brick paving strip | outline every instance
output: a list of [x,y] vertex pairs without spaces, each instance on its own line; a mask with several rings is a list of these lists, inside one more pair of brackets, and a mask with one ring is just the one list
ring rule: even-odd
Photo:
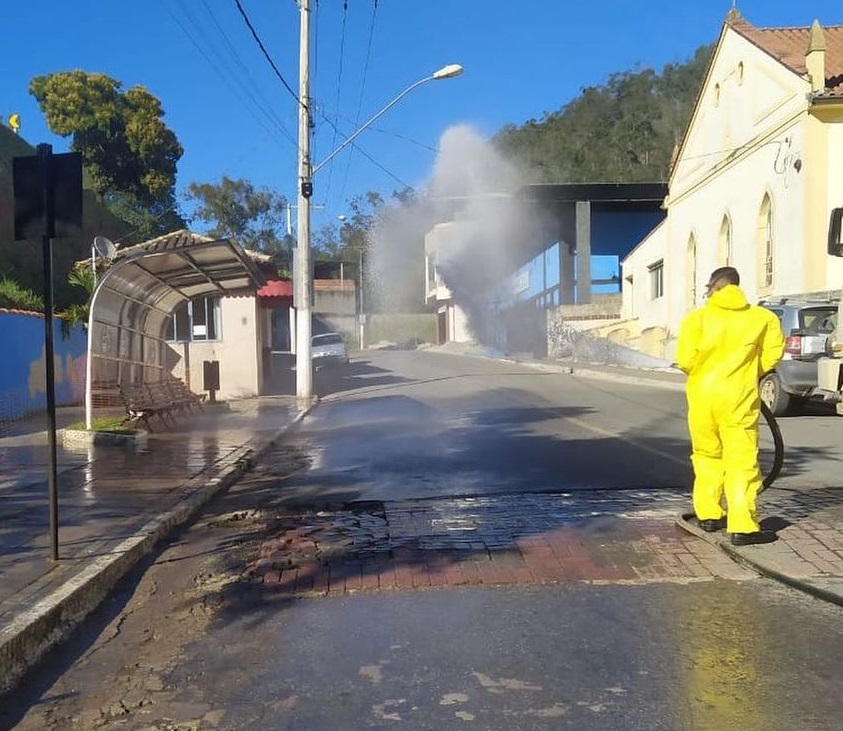
[[715,546],[676,527],[676,519],[688,502],[684,491],[651,491],[594,491],[574,493],[436,499],[382,503],[361,503],[330,510],[278,516],[269,527],[247,567],[246,577],[286,593],[329,595],[366,591],[417,590],[459,586],[500,586],[578,582],[640,584],[644,583],[707,581],[715,578],[752,579],[758,574],[735,563]]

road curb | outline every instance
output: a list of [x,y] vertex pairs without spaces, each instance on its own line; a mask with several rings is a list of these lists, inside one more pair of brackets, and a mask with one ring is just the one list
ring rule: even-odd
[[[836,591],[825,587],[814,580],[797,578],[778,570],[761,560],[756,559],[746,551],[731,545],[722,532],[714,533],[708,533],[689,522],[686,515],[682,515],[675,521],[677,526],[689,533],[719,547],[725,554],[738,563],[755,571],[761,575],[820,599],[839,606],[843,606],[843,581],[841,581],[841,590]],[[759,547],[746,547],[751,551]]]
[[599,380],[603,380],[655,387],[684,393],[685,389],[685,383],[670,381],[660,379],[656,376],[650,377],[638,375],[630,375],[622,373],[613,373],[598,371],[593,369],[576,367],[573,367],[569,370],[571,375]]
[[686,391],[684,382],[666,380],[654,372],[651,376],[626,373],[619,371],[603,371],[594,367],[529,361],[522,361],[506,358],[498,358],[500,362],[522,365],[541,371],[614,382],[655,387],[681,392]]
[[[246,445],[236,450],[210,471],[204,471],[184,483],[181,489],[187,494],[177,505],[141,526],[134,535],[122,541],[105,555],[96,558],[46,597],[18,615],[11,623],[0,629],[0,694],[7,692],[51,649],[68,637],[72,632],[106,597],[113,587],[171,531],[189,521],[211,500],[234,483],[293,426],[301,421],[313,407],[309,406],[298,411],[293,419],[257,448]],[[46,584],[51,577],[48,573],[41,581]],[[37,592],[37,583],[32,588]]]

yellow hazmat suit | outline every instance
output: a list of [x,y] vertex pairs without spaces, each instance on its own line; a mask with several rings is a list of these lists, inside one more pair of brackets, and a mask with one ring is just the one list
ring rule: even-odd
[[756,514],[756,497],[762,483],[758,462],[758,420],[760,416],[759,378],[776,366],[784,351],[784,337],[776,314],[764,308],[750,305],[737,285],[728,285],[710,295],[705,305],[689,314],[682,323],[677,344],[676,363],[688,376],[686,388],[694,473],[693,504],[698,520],[721,519],[725,513],[721,501],[725,491],[727,510],[727,531],[731,533],[752,533],[759,530]]

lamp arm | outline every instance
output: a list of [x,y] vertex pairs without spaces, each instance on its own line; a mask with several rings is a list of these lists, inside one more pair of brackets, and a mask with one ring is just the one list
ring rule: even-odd
[[342,144],[339,146],[317,165],[311,169],[310,176],[311,178],[340,152],[348,146],[364,131],[372,124],[396,104],[406,95],[411,91],[423,84],[436,78],[435,76],[431,75],[415,82],[406,88],[362,125],[357,130],[344,140]]

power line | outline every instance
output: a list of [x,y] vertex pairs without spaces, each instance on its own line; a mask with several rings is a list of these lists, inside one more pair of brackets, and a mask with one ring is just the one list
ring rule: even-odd
[[[337,87],[335,106],[334,122],[336,122],[338,116],[342,83],[344,52],[347,18],[347,11],[348,5],[347,0],[344,0],[343,7],[343,16],[341,34]],[[328,178],[325,197],[328,198],[331,189],[333,168],[333,161],[331,161],[328,170]],[[336,125],[334,125],[334,132],[331,145],[331,150],[335,149],[338,131]]]
[[[373,6],[368,37],[366,59],[364,65],[363,75],[354,126],[357,127],[361,115],[371,53],[375,22],[378,6],[378,0],[373,0]],[[349,173],[353,155],[353,148],[346,166],[340,197],[344,196],[347,185]]]
[[253,37],[263,54],[275,73],[289,93],[291,94],[298,104],[305,106],[293,89],[286,80],[267,51],[260,37],[254,27],[248,15],[239,0],[234,1],[244,21],[251,32]]
[[[275,130],[270,127],[275,126],[295,144],[294,140],[291,135],[277,118],[273,118],[271,113],[252,95],[230,79],[226,74],[216,58],[208,54],[204,48],[213,45],[206,42],[204,45],[200,43],[191,31],[163,0],[160,1],[171,18],[187,37],[199,53],[214,71],[237,98],[244,102],[244,107],[250,109],[256,121],[264,130],[270,138],[276,139]],[[186,6],[181,3],[177,3],[190,24],[199,31],[200,35],[204,35],[201,26]],[[267,125],[265,120],[256,115],[255,111],[261,112],[267,119],[271,126]],[[252,102],[253,106],[248,105],[248,101]]]
[[[368,130],[409,142],[419,147],[432,152],[438,152],[439,148],[429,144],[407,136],[399,134],[383,128],[375,126],[370,126]],[[342,117],[343,121],[351,124],[352,120],[346,117]]]
[[[412,187],[376,160],[361,147],[356,142],[352,142],[350,146],[355,149],[373,164],[395,180],[397,182],[405,187]],[[323,113],[321,115],[324,121],[335,130],[336,133],[344,139],[348,136],[343,134],[338,128],[332,120]]]
[[251,85],[254,95],[250,93],[248,89],[244,89],[245,92],[266,115],[271,118],[289,140],[297,144],[294,136],[288,130],[281,119],[267,102],[231,40],[225,30],[217,19],[207,0],[201,1],[219,34],[223,39],[233,60],[242,73],[243,78]]

